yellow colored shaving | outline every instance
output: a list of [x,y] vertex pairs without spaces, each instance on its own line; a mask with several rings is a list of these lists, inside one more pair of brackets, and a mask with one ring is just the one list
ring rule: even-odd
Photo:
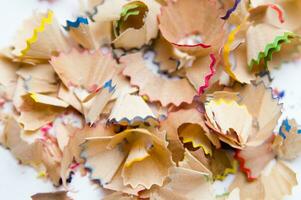
[[186,137],[187,138],[183,138],[183,143],[190,143],[191,141],[193,148],[202,148],[207,156],[208,153],[211,157],[212,155],[212,153],[210,149],[206,148],[206,146],[202,144],[197,144],[199,145],[195,144],[195,143],[193,139],[194,138],[190,138]]
[[40,173],[39,171],[38,178],[46,177],[46,172],[45,171],[41,171]]
[[21,51],[21,57],[26,55],[29,50],[30,49],[32,44],[36,42],[38,38],[38,34],[39,32],[43,32],[45,30],[46,24],[51,24],[53,21],[53,12],[49,10],[47,14],[47,17],[44,17],[42,18],[40,26],[36,28],[33,30],[33,34],[31,38],[30,38],[26,41],[27,45],[26,48]]
[[228,39],[224,47],[223,55],[224,61],[224,66],[225,70],[233,79],[237,80],[237,79],[231,68],[232,67],[229,59],[231,48],[231,46],[234,41],[236,35],[239,31],[241,29],[241,25],[240,25],[235,28],[235,29],[230,32]]
[[38,102],[38,98],[36,93],[30,93],[30,97],[36,102]]

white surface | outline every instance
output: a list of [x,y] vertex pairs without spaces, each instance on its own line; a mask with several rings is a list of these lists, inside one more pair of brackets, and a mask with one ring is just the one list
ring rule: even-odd
[[[30,196],[39,192],[51,192],[59,189],[63,191],[63,188],[54,188],[50,182],[37,178],[37,172],[30,167],[19,165],[17,161],[11,155],[8,151],[0,147],[0,200],[30,200]],[[57,0],[54,4],[49,4],[45,2],[38,2],[38,0],[0,0],[0,15],[1,19],[0,38],[0,49],[10,43],[16,31],[21,24],[23,19],[29,17],[33,9],[44,9],[51,8],[59,19],[60,23],[65,26],[65,19],[73,20],[76,15],[77,0]],[[287,117],[296,119],[299,124],[301,124],[301,93],[300,88],[301,82],[300,78],[301,74],[301,61],[295,64],[286,64],[279,70],[274,71],[271,75],[275,78],[272,85],[280,90],[285,90],[286,94],[282,101],[284,104],[283,118]],[[76,200],[99,200],[102,192],[96,185],[91,184],[87,177],[81,177],[77,173],[73,178],[73,180],[69,187],[73,190],[68,194]],[[288,165],[297,173],[298,180],[301,184],[301,156]],[[215,191],[220,194],[226,191],[226,187],[233,177],[230,176],[225,183],[217,182],[215,185]],[[301,196],[301,185],[297,185],[293,190],[293,195],[285,198],[285,200],[299,200]]]

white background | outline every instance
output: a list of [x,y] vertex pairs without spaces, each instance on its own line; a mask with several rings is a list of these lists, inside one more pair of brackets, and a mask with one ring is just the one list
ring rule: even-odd
[[[57,190],[63,190],[63,188],[56,188],[48,181],[38,178],[37,172],[30,167],[19,165],[17,161],[10,154],[8,150],[0,146],[0,200],[30,200],[30,196],[39,192],[49,192]],[[56,0],[54,3],[50,4],[36,0],[0,0],[0,48],[7,46],[11,42],[16,31],[21,24],[23,20],[31,15],[32,11],[36,9],[43,10],[50,8],[54,11],[56,16],[61,24],[65,26],[65,19],[73,20],[76,16],[78,5],[77,0]],[[285,90],[285,96],[283,100],[284,106],[282,118],[295,118],[301,125],[301,92],[300,88],[301,84],[301,61],[296,63],[284,64],[280,70],[273,71],[272,76],[275,78],[272,85],[280,90]],[[92,200],[101,199],[103,192],[97,185],[90,183],[87,177],[82,177],[77,173],[73,178],[73,180],[69,187],[73,190],[68,194],[76,200]],[[301,157],[287,164],[297,173],[298,181],[301,183]],[[225,191],[228,184],[233,177],[230,176],[224,184],[219,182],[215,184],[215,190],[219,195]],[[293,189],[293,195],[285,198],[285,200],[297,200],[301,199],[301,184],[300,184]]]

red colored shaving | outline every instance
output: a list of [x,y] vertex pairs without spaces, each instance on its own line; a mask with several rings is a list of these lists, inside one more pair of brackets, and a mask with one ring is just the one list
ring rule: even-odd
[[239,152],[240,154],[240,150],[237,150],[235,153],[234,157],[237,161],[238,159],[238,161],[240,165],[240,170],[246,174],[247,178],[248,181],[250,182],[256,180],[256,178],[254,177],[252,177],[251,172],[252,174],[251,170],[252,169],[250,169],[245,166],[245,162],[244,158],[240,157]]
[[283,11],[279,8],[280,7],[274,4],[267,4],[267,6],[268,6],[277,12],[279,21],[282,23],[284,23]]
[[71,165],[70,168],[72,170],[76,169],[80,164],[79,163],[75,163]]
[[199,95],[203,94],[205,89],[209,87],[209,82],[215,73],[216,71],[214,67],[216,63],[216,59],[214,55],[215,54],[210,54],[210,56],[211,62],[209,68],[210,66],[210,73],[205,76],[205,84],[201,86],[200,86],[198,91]]
[[180,47],[192,47],[190,48],[195,47],[209,48],[212,46],[210,45],[205,44],[201,43],[195,44],[193,45],[183,44],[171,43],[174,45]]

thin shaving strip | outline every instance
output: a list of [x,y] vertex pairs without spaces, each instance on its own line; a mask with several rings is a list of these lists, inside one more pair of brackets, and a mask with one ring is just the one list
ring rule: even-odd
[[171,42],[171,44],[172,44],[179,47],[196,47],[209,48],[212,46],[207,44],[201,43],[191,45],[187,44],[179,44]]
[[221,18],[221,19],[226,20],[230,17],[230,16],[236,9],[238,5],[241,1],[242,0],[235,0],[235,2],[233,6],[232,8],[231,6],[231,8],[227,10],[226,14],[222,17]]
[[200,86],[198,91],[199,95],[203,94],[205,89],[209,87],[209,82],[215,73],[216,71],[214,67],[216,63],[216,59],[214,55],[215,54],[210,54],[210,56],[211,62],[209,66],[210,70],[210,73],[206,75],[204,80],[205,82],[205,84],[201,86]]
[[73,28],[77,28],[81,25],[79,24],[86,24],[87,26],[88,22],[87,18],[82,17],[78,17],[74,22],[67,20],[66,24],[67,25],[63,28],[68,31],[69,31],[71,26]]
[[279,23],[284,23],[284,17],[283,12],[278,5],[274,4],[265,4],[277,12],[278,18],[278,20],[281,22]]
[[225,71],[234,79],[237,80],[237,79],[231,68],[232,67],[229,59],[230,55],[231,47],[235,39],[236,34],[239,32],[242,26],[242,25],[243,24],[239,25],[234,29],[231,31],[228,37],[227,41],[224,46],[223,52],[224,66]]

